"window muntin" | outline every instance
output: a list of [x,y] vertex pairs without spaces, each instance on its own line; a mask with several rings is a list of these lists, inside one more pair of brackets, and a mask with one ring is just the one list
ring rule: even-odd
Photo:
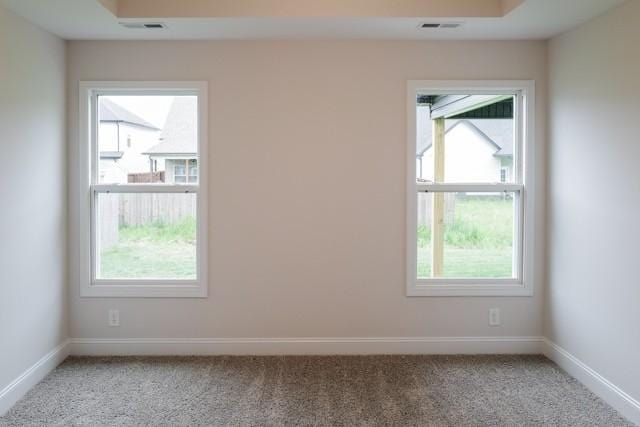
[[[532,158],[525,142],[531,140],[533,111],[533,82],[525,82],[471,82],[409,81],[408,103],[411,113],[409,119],[409,158],[407,243],[407,294],[416,296],[501,295],[531,295],[533,270],[531,265],[532,249],[532,221],[525,222],[525,214],[533,211],[532,195],[525,199],[525,182],[532,182]],[[475,126],[483,131],[478,133],[471,125],[454,138],[451,131],[467,120],[472,125],[478,119],[496,116],[496,102],[501,104],[503,122],[488,128],[489,133],[502,130],[513,135],[512,146],[505,146],[504,141],[497,138],[483,139],[490,148],[480,163],[491,165],[491,169],[484,168],[485,174],[473,169],[478,152],[466,159],[459,156],[472,150],[446,149],[457,143],[469,147],[474,140],[478,143],[488,126]],[[426,145],[420,139],[424,131],[441,132],[431,153],[424,150]],[[468,200],[491,201],[493,208],[470,215],[472,206],[460,204]],[[433,111],[428,104],[444,98],[448,100],[466,100],[460,103],[445,102],[447,108]],[[458,203],[458,208],[447,214],[451,201]],[[454,177],[451,164],[464,173]],[[473,260],[483,262],[483,268],[473,268]],[[431,205],[431,218],[425,211],[425,202]],[[504,113],[504,104],[510,104],[511,113]],[[458,154],[457,158],[447,158],[447,151]],[[456,237],[451,233],[465,231]]]
[[[201,176],[203,169],[199,159],[205,152],[206,83],[196,82],[81,82],[81,150],[86,153],[87,162],[81,164],[81,170],[88,172],[88,203],[80,208],[89,221],[82,219],[80,227],[87,237],[82,239],[81,270],[83,296],[115,296],[202,297],[207,295],[206,280],[206,190]],[[118,126],[130,126],[123,122],[141,120],[122,133],[119,149],[117,139],[108,139],[110,133],[101,128],[104,115],[99,112],[106,99],[117,112]],[[174,182],[168,168],[175,159],[187,165],[191,175],[184,184]],[[112,130],[110,134],[117,138],[118,134]],[[118,168],[119,175],[112,172]]]

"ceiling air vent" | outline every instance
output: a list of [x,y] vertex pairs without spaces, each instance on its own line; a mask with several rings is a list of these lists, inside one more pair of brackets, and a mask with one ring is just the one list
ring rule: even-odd
[[418,28],[427,29],[449,29],[461,27],[462,23],[453,22],[437,23],[429,23],[425,22],[419,24]]
[[134,29],[165,29],[167,28],[166,24],[157,22],[120,22],[119,24],[125,28]]

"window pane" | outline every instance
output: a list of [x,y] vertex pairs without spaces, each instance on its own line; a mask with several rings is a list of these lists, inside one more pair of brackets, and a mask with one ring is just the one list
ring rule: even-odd
[[196,195],[192,193],[99,193],[97,199],[96,212],[97,248],[96,279],[196,279]]
[[[422,97],[417,110],[416,179],[449,183],[480,183],[513,182],[516,176],[513,169],[515,146],[514,98],[510,96],[492,95],[440,95]],[[438,148],[437,128],[444,134],[443,149]],[[441,119],[439,114],[444,114],[443,109],[447,112]],[[476,102],[476,107],[468,107]]]
[[[161,96],[155,95],[133,96],[103,96],[98,96],[98,114],[99,118],[98,133],[98,183],[175,183],[173,179],[175,175],[186,175],[186,159],[196,165],[197,151],[197,96]],[[174,173],[171,168],[179,161],[182,165],[183,171]]]
[[513,271],[514,223],[514,202],[515,198],[513,193],[484,194],[474,193],[445,193],[444,267],[442,277],[508,278],[514,277]]
[[[418,232],[418,278],[436,277],[453,278],[511,278],[515,276],[513,269],[514,253],[514,218],[516,193],[429,193],[426,203],[421,204],[419,195]],[[441,198],[441,213],[443,224],[442,244],[439,246],[430,224],[434,215],[438,216],[433,207],[436,203],[435,198]],[[421,236],[421,215],[425,230]],[[439,252],[432,249],[442,247]]]

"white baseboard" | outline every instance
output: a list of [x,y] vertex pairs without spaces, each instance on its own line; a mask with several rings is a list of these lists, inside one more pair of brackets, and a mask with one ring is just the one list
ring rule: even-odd
[[640,425],[640,403],[631,396],[581,361],[576,357],[564,349],[548,339],[544,339],[543,351],[545,355],[592,391],[633,423]]
[[543,337],[374,337],[360,338],[251,338],[233,339],[229,338],[211,339],[194,338],[190,339],[71,339],[71,354],[76,355],[307,355],[418,354],[540,354]]
[[34,386],[39,382],[62,362],[69,355],[70,345],[70,340],[66,340],[52,350],[0,391],[0,416],[4,414],[21,398]]

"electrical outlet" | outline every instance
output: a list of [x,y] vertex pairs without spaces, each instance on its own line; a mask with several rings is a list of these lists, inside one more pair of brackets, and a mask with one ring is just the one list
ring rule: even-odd
[[493,309],[489,309],[489,325],[492,326],[500,326],[501,324],[500,313],[500,309],[498,308],[491,308]]
[[108,325],[111,327],[118,327],[120,326],[120,322],[119,311],[118,309],[109,309],[108,314]]

